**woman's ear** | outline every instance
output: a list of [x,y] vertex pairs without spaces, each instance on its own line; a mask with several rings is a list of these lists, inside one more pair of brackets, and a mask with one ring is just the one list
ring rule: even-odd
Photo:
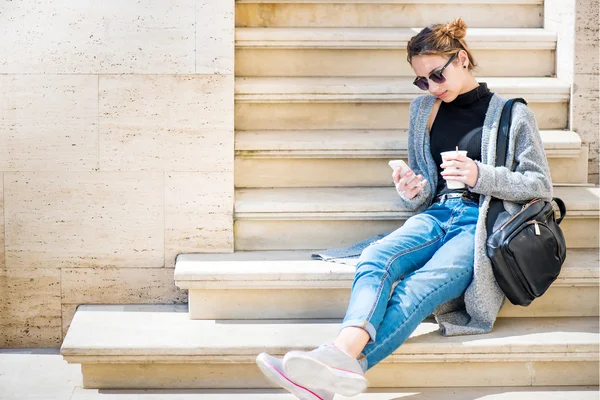
[[467,52],[464,50],[460,50],[457,57],[459,61],[460,65],[463,69],[465,69],[469,68],[469,58]]

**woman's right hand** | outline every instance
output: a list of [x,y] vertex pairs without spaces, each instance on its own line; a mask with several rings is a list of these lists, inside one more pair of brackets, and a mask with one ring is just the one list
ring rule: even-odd
[[400,195],[409,200],[415,197],[423,188],[426,184],[427,180],[423,178],[420,174],[415,176],[412,170],[408,171],[400,178],[401,168],[397,168],[393,173],[392,177],[395,184],[396,188]]

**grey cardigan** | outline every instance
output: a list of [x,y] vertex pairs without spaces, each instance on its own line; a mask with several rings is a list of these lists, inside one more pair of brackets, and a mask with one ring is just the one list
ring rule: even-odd
[[[505,167],[495,167],[496,139],[501,112],[506,100],[494,93],[485,117],[482,135],[482,162],[476,162],[478,169],[478,179],[471,191],[483,195],[480,199],[480,211],[476,229],[475,242],[474,274],[473,279],[462,297],[441,305],[435,310],[434,314],[443,334],[447,336],[487,333],[491,331],[504,300],[504,296],[493,275],[490,261],[486,254],[486,217],[491,196],[504,200],[504,206],[508,213],[501,218],[498,223],[518,212],[522,206],[517,202],[525,202],[533,198],[552,199],[552,184],[548,165],[543,146],[534,115],[528,107],[518,102],[513,108],[512,121],[509,137],[509,147]],[[427,123],[435,100],[435,96],[427,95],[414,99],[410,106],[409,134],[408,143],[409,165],[416,174],[422,174],[429,182],[416,197],[409,200],[402,197],[399,200],[407,210],[421,211],[432,204],[434,193],[432,189],[437,187],[437,168],[430,151],[430,139]]]

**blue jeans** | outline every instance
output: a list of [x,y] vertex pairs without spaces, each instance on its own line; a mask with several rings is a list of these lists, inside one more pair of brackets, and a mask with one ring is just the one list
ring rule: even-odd
[[479,210],[476,202],[459,198],[452,198],[432,205],[424,211],[408,219],[403,226],[365,249],[362,253],[357,266],[350,301],[341,329],[348,327],[361,327],[369,334],[370,339],[358,360],[365,371],[378,363],[398,348],[436,307],[463,294],[473,278],[474,250],[474,237]]

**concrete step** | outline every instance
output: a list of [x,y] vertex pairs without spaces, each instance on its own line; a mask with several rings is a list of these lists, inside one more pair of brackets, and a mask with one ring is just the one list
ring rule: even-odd
[[[402,209],[397,201],[398,195],[393,187],[359,187],[357,188],[298,188],[242,189],[236,190],[235,217],[234,225],[236,250],[267,250],[318,249],[347,246],[366,238],[395,230],[413,213]],[[555,187],[554,195],[564,200],[568,210],[566,218],[561,224],[569,248],[597,248],[599,241],[600,189],[593,187]]]
[[[301,131],[292,131],[236,131],[235,148],[235,183],[237,188],[289,187],[381,186],[391,185],[391,170],[387,163],[390,159],[407,158],[407,130],[329,130]],[[582,184],[587,182],[587,146],[581,146],[581,140],[578,134],[572,131],[542,131],[541,135],[553,178],[554,184]]]
[[[272,386],[259,371],[254,362],[256,355],[263,351],[280,356],[291,349],[310,349],[336,337],[340,320],[243,320],[189,320],[185,306],[79,306],[62,346],[61,353],[68,363],[81,363],[84,388],[110,389],[161,388],[263,388]],[[441,337],[436,323],[423,322],[404,345],[366,374],[372,387],[418,387],[598,385],[598,318],[500,318],[492,333],[481,336]]]
[[[383,389],[372,389],[365,393],[350,398],[336,394],[335,399],[372,400],[502,400],[598,400],[598,387],[592,386],[571,386],[567,387],[551,386],[544,387],[521,387],[439,388]],[[76,388],[70,400],[195,400],[199,398],[206,400],[293,400],[298,398],[282,390],[272,389],[246,389],[200,390],[196,389],[164,390],[96,390]]]
[[[124,390],[118,389],[81,389],[81,371],[79,365],[66,363],[57,349],[41,349],[0,349],[0,399],[5,400],[199,400],[291,400],[297,398],[280,389],[135,389]],[[370,389],[365,393],[352,398],[360,400],[388,400],[392,399],[417,400],[499,400],[597,400],[597,386],[546,386],[530,387],[492,387],[383,389],[379,388]],[[336,400],[351,398],[337,395]]]
[[543,0],[461,0],[459,4],[453,0],[372,0],[368,1],[346,0],[270,0],[236,0],[236,27],[404,27],[427,26],[434,23],[446,22],[457,16],[463,17],[469,27],[493,27],[538,28],[543,26]]
[[[416,28],[236,28],[235,74],[240,77],[281,76],[415,76],[407,60],[406,46],[409,40],[421,30]],[[507,28],[468,28],[466,41],[473,51],[479,67],[475,70],[475,75],[496,77],[519,76],[523,77],[542,76],[551,76],[555,74],[556,33],[540,28],[527,29]],[[513,59],[518,59],[520,63],[514,64]]]
[[[301,251],[270,251],[264,252],[238,252],[231,254],[179,254],[175,266],[175,283],[179,288],[188,290],[190,319],[269,319],[292,318],[343,318],[348,303],[356,266],[310,259],[313,252]],[[600,272],[598,250],[569,250],[566,261],[558,278],[545,295],[537,299],[528,307],[519,307],[506,302],[499,317],[562,317],[599,316],[599,284]]]
[[[408,129],[409,104],[414,98],[425,93],[412,84],[413,78],[407,77],[284,77],[274,78],[257,77],[253,78],[236,78],[235,93],[236,109],[235,116],[236,130],[252,130],[377,129]],[[545,130],[565,129],[567,126],[570,85],[555,78],[509,78],[487,77],[478,79],[487,83],[491,90],[507,98],[524,97],[535,114],[540,128]]]

